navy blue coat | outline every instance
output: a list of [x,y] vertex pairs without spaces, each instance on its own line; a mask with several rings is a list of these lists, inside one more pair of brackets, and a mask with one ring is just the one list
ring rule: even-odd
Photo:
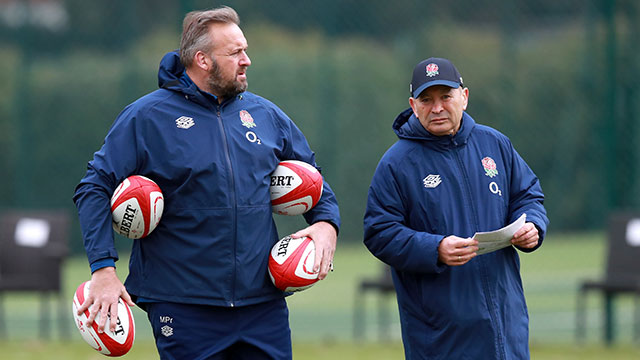
[[450,267],[438,261],[438,245],[445,236],[472,237],[475,232],[496,230],[514,221],[523,213],[538,227],[541,245],[548,223],[539,180],[515,150],[506,136],[491,128],[477,124],[468,114],[464,113],[461,128],[455,135],[438,137],[427,132],[409,108],[399,115],[392,126],[400,139],[382,157],[372,179],[364,221],[365,244],[374,255],[391,267],[398,300],[406,355],[410,359],[528,359],[528,317],[519,270],[519,258],[515,247],[510,247],[476,257],[463,266]]
[[[284,293],[273,286],[266,271],[270,249],[279,238],[272,215],[269,190],[270,175],[281,160],[296,159],[315,165],[315,157],[301,131],[276,105],[248,91],[219,104],[215,96],[199,91],[196,86],[185,74],[176,52],[170,52],[162,59],[159,74],[159,89],[139,99],[124,109],[113,124],[102,147],[88,164],[88,171],[77,187],[74,199],[78,209],[86,251],[93,270],[117,259],[108,200],[116,187],[124,178],[134,174],[143,175],[155,181],[163,191],[165,203],[164,212],[157,228],[147,237],[133,242],[128,276],[125,285],[129,293],[138,297],[162,301],[223,306],[244,306],[283,297]],[[339,228],[340,222],[338,206],[330,186],[325,182],[323,194],[318,204],[303,216],[309,224],[326,220]]]

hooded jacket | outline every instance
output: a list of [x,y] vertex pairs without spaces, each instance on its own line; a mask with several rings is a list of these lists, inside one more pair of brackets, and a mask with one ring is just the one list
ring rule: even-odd
[[[170,52],[162,59],[158,76],[160,88],[129,105],[118,116],[105,139],[104,144],[88,165],[88,171],[77,187],[74,195],[87,254],[93,271],[117,260],[110,211],[110,198],[117,185],[128,176],[136,174],[145,176],[155,181],[163,192],[165,204],[161,222],[150,235],[133,242],[126,287],[132,296],[158,301],[225,306],[244,306],[283,297],[284,293],[273,286],[267,272],[268,257],[272,246],[279,238],[273,218],[269,193],[270,175],[281,160],[296,159],[315,165],[315,157],[302,133],[283,111],[269,101],[249,92],[244,92],[219,104],[215,96],[199,90],[185,73],[177,52]],[[325,182],[322,196],[318,204],[304,215],[307,222],[328,221],[338,229],[340,222],[338,206],[330,186]]]
[[405,351],[407,359],[528,359],[528,317],[519,270],[519,259],[516,249],[512,247],[477,256],[464,265],[451,267],[438,261],[438,245],[445,236],[472,237],[476,232],[497,230],[516,220],[521,214],[526,213],[528,222],[533,222],[539,231],[541,245],[548,223],[539,180],[515,150],[506,136],[491,128],[477,124],[465,111],[459,132],[452,136],[435,136],[426,131],[409,108],[396,117],[393,127],[399,139],[382,157],[372,179],[364,221],[364,243],[373,254],[391,267],[399,305]]

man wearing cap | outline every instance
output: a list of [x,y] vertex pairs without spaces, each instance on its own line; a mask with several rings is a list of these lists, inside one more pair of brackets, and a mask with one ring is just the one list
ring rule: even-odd
[[[399,307],[403,341],[406,359],[528,359],[528,316],[519,269],[518,251],[531,252],[540,247],[549,222],[543,204],[544,197],[538,178],[516,151],[507,137],[496,130],[476,123],[466,112],[469,94],[456,67],[447,59],[429,58],[415,66],[410,86],[409,107],[394,120],[393,128],[399,139],[382,157],[372,179],[364,221],[364,243],[377,258],[391,266]],[[510,246],[478,256],[478,242],[473,237],[475,233],[496,230],[513,222],[526,213],[526,223],[513,235]]]

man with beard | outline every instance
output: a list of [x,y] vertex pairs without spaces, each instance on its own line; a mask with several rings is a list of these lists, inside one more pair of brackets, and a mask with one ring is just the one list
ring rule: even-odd
[[[228,6],[212,10],[191,12],[185,17],[179,52],[170,52],[160,61],[159,89],[139,99],[124,109],[112,126],[101,149],[96,153],[74,195],[92,275],[91,292],[77,313],[89,310],[88,327],[95,321],[99,331],[116,327],[118,297],[132,305],[137,304],[147,312],[161,359],[290,359],[292,354],[286,295],[272,285],[267,274],[269,250],[279,238],[272,216],[269,192],[270,175],[281,160],[296,159],[315,165],[315,157],[301,131],[276,105],[247,91],[247,69],[251,64],[247,51],[247,42],[240,28],[238,14]],[[163,191],[165,202],[164,213],[158,227],[147,237],[133,242],[127,280],[122,284],[116,275],[115,264],[117,257],[111,225],[110,196],[123,179],[135,173],[155,180]],[[293,237],[311,236],[316,246],[315,270],[321,280],[325,278],[333,258],[340,221],[337,201],[326,181],[319,204],[303,215],[310,226],[295,233]]]

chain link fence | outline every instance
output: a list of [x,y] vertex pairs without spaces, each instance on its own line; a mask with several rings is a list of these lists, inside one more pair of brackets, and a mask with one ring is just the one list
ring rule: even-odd
[[[480,123],[492,126],[506,134],[541,179],[553,232],[602,228],[610,210],[640,208],[640,48],[634,44],[640,32],[640,5],[634,0],[498,1],[470,0],[436,4],[417,0],[377,1],[358,0],[310,2],[229,0],[224,3],[239,11],[253,64],[249,70],[250,90],[275,102],[287,112],[305,133],[329,182],[339,198],[344,224],[340,237],[346,241],[360,241],[368,186],[378,160],[396,138],[390,127],[395,116],[408,106],[408,85],[414,64],[430,56],[448,57],[456,64],[470,89],[469,113]],[[120,109],[157,86],[156,73],[159,60],[166,51],[178,48],[182,17],[187,11],[222,5],[211,1],[128,0],[94,1],[66,0],[35,1],[1,0],[0,5],[0,119],[0,208],[72,208],[72,192]],[[75,241],[74,248],[79,251],[82,241]]]

